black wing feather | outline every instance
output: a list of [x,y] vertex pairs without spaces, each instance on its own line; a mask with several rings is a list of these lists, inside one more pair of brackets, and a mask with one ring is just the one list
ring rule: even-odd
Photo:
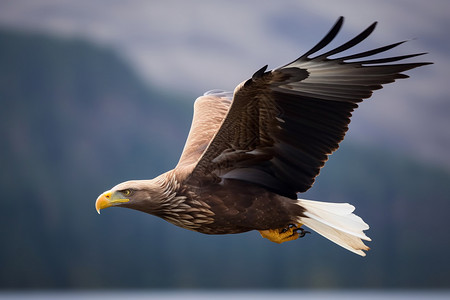
[[[336,36],[342,26],[342,16],[322,40],[298,59],[282,67],[266,73],[266,66],[255,73],[252,78],[246,81],[235,90],[232,104],[221,126],[213,138],[192,172],[191,177],[197,183],[212,180],[216,182],[219,177],[236,179],[254,183],[287,197],[296,198],[296,193],[308,190],[330,155],[338,148],[346,133],[352,113],[363,99],[369,98],[374,90],[379,89],[385,84],[407,76],[403,72],[430,63],[407,63],[387,64],[422,55],[423,53],[368,60],[364,60],[367,57],[384,52],[404,43],[400,42],[363,52],[331,59],[329,56],[338,54],[353,47],[367,38],[375,30],[376,22],[354,38],[340,46],[315,57],[309,58],[328,45]],[[347,62],[359,59],[363,60]]]

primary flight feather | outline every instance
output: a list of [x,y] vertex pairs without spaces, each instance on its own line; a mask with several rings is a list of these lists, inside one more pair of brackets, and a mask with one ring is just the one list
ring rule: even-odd
[[376,22],[351,40],[336,48],[321,54],[316,54],[335,38],[343,23],[342,16],[326,36],[314,47],[296,60],[282,67],[269,71],[266,66],[257,71],[253,76],[236,87],[234,92],[212,91],[206,93],[195,101],[193,121],[181,158],[175,168],[153,179],[123,182],[100,195],[96,202],[96,211],[111,206],[127,207],[158,216],[180,227],[208,234],[227,234],[258,230],[263,237],[278,243],[294,240],[305,235],[304,225],[350,251],[363,256],[368,248],[362,240],[370,241],[363,231],[370,228],[360,217],[353,214],[354,207],[346,203],[330,203],[299,199],[296,195],[309,189],[328,158],[338,147],[348,129],[352,112],[362,100],[370,97],[373,91],[400,78],[408,78],[402,72],[430,63],[396,63],[401,60],[424,54],[423,53],[376,59],[367,59],[367,57],[385,52],[404,42],[397,43],[352,55],[330,58],[358,44],[368,37],[375,28]]

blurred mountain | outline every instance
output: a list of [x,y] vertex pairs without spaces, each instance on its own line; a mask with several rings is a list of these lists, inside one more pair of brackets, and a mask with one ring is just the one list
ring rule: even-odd
[[189,129],[192,107],[185,104],[192,95],[176,95],[177,91],[165,91],[143,84],[124,60],[112,50],[77,39],[63,39],[28,33],[0,30],[0,139],[0,192],[2,206],[0,212],[0,287],[4,289],[29,288],[327,288],[351,287],[364,288],[415,288],[450,287],[450,242],[444,221],[450,208],[450,175],[447,171],[428,166],[398,154],[344,142],[340,150],[332,156],[312,189],[301,197],[325,201],[350,202],[357,207],[357,213],[370,224],[371,250],[366,258],[357,257],[313,233],[298,241],[277,245],[263,239],[255,232],[238,235],[208,236],[178,228],[154,217],[130,210],[110,209],[98,216],[93,206],[97,195],[119,182],[129,179],[150,178],[175,166]]

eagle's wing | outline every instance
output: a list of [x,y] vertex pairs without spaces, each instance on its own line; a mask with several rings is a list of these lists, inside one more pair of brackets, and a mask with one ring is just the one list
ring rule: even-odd
[[190,173],[201,156],[206,149],[212,138],[219,128],[228,111],[231,104],[233,93],[217,90],[207,91],[203,96],[196,99],[194,106],[194,112],[193,119],[188,137],[179,161],[176,167],[179,170],[183,169],[184,173]]
[[[347,130],[352,111],[357,107],[357,103],[371,96],[373,90],[381,88],[381,84],[389,83],[409,76],[399,73],[428,63],[385,64],[420,55],[424,53],[377,59],[365,60],[366,57],[381,53],[402,43],[397,43],[357,54],[336,58],[328,58],[356,45],[368,37],[375,27],[376,23],[348,42],[326,53],[311,57],[331,42],[341,28],[343,21],[342,16],[330,31],[315,47],[293,62],[271,71],[266,72],[267,66],[256,72],[251,79],[244,82],[235,89],[231,106],[214,136],[208,136],[211,140],[206,150],[197,149],[196,156],[203,151],[189,178],[194,183],[200,184],[206,180],[218,180],[218,178],[232,178],[255,183],[289,197],[296,198],[296,193],[305,191],[311,187],[315,178],[331,153],[337,149]],[[216,130],[218,122],[205,114],[205,120],[195,120],[207,128],[211,122],[212,130]]]

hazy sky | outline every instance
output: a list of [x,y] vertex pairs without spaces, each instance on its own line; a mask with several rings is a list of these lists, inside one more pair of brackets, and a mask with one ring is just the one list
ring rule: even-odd
[[378,92],[355,113],[350,129],[349,138],[374,144],[383,143],[386,147],[403,151],[408,154],[437,162],[443,162],[450,168],[450,158],[447,154],[450,146],[450,83],[450,63],[448,56],[450,45],[448,30],[450,26],[450,1],[443,0],[363,1],[359,0],[333,1],[247,1],[169,0],[155,1],[133,0],[122,1],[106,0],[76,1],[62,0],[0,0],[0,26],[17,27],[66,35],[80,36],[105,45],[109,45],[123,52],[139,73],[151,84],[170,89],[179,94],[199,95],[208,90],[216,88],[231,90],[240,82],[248,78],[258,69],[266,64],[273,68],[295,59],[319,41],[341,15],[346,17],[338,42],[342,42],[358,33],[375,21],[379,21],[376,32],[356,50],[366,50],[403,40],[410,40],[387,55],[397,55],[429,51],[429,55],[414,60],[434,61],[434,65],[408,72],[412,78],[395,83]]

